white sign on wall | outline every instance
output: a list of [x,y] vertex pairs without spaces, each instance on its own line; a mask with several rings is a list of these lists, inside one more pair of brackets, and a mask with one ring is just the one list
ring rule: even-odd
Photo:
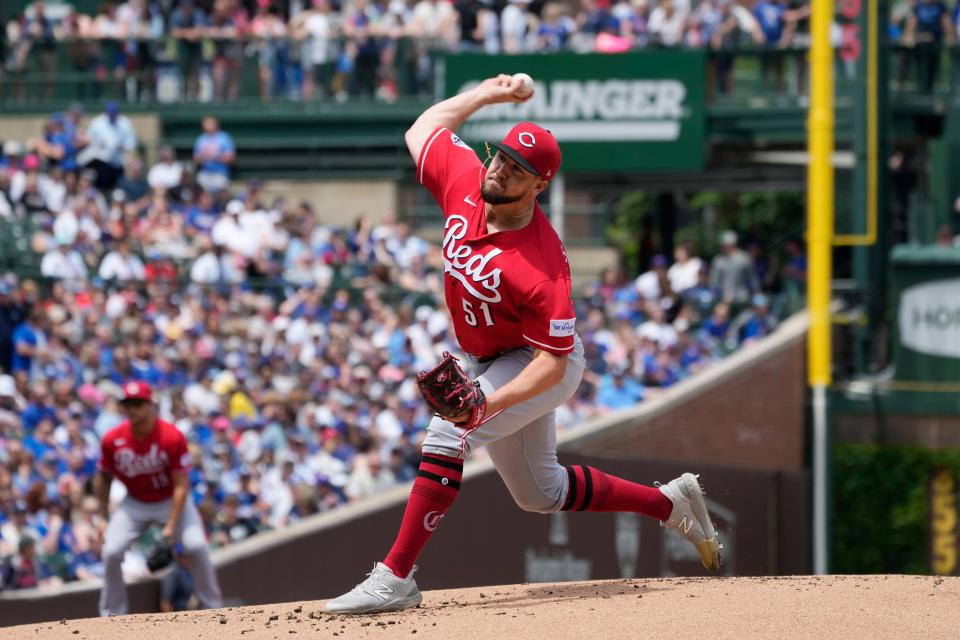
[[922,283],[906,288],[901,294],[899,308],[899,331],[901,344],[909,349],[925,354],[945,357],[960,358],[960,277]]

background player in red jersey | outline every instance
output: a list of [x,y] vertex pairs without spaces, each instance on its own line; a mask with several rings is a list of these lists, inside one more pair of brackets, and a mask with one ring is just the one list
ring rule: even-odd
[[553,411],[575,393],[585,367],[583,348],[576,333],[569,267],[563,246],[536,200],[560,169],[561,152],[552,133],[528,121],[514,126],[496,149],[488,168],[454,132],[472,113],[489,104],[529,100],[516,96],[521,82],[503,74],[426,110],[406,133],[407,146],[417,163],[417,178],[438,200],[446,217],[443,244],[445,296],[459,344],[468,355],[467,368],[479,383],[487,401],[463,416],[437,416],[431,421],[422,449],[424,454],[395,543],[383,561],[376,563],[368,578],[351,591],[327,603],[325,610],[332,613],[370,613],[416,607],[422,598],[413,577],[414,562],[459,492],[463,459],[468,451],[483,445],[519,507],[544,514],[560,510],[637,512],[659,519],[695,545],[706,568],[720,568],[718,542],[696,476],[688,473],[659,488],[642,486],[585,466],[562,467],[557,460]]
[[[122,406],[128,419],[104,435],[94,488],[105,520],[109,517],[102,551],[105,573],[99,606],[101,616],[126,614],[127,610],[127,596],[121,568],[124,553],[149,525],[156,523],[163,525],[162,536],[181,541],[184,553],[190,555],[195,591],[202,605],[211,608],[222,607],[221,594],[214,569],[209,559],[206,539],[201,518],[189,494],[188,474],[192,465],[186,439],[175,426],[157,418],[150,385],[133,381],[125,384]],[[126,486],[127,495],[111,516],[107,513],[112,479],[117,478]]]

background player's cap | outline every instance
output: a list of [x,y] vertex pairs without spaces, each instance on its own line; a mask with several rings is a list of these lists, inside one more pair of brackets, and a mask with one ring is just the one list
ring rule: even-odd
[[555,138],[551,132],[531,122],[521,122],[512,128],[501,143],[489,143],[489,145],[502,152],[530,172],[548,180],[552,179],[559,170],[561,163],[561,154],[559,146]]
[[123,397],[121,402],[125,402],[131,400],[140,400],[149,402],[153,402],[152,391],[150,385],[142,381],[129,381],[123,385]]

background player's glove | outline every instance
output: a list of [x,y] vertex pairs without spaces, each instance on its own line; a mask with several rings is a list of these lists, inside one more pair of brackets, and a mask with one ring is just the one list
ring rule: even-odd
[[417,376],[417,385],[427,404],[437,415],[466,429],[473,429],[482,423],[486,412],[486,398],[477,381],[472,381],[458,364],[458,359],[444,351],[442,362],[428,372],[420,372]]
[[174,558],[174,546],[175,542],[173,538],[165,537],[157,541],[155,545],[148,550],[146,554],[146,564],[151,572],[155,572],[160,570],[171,564]]

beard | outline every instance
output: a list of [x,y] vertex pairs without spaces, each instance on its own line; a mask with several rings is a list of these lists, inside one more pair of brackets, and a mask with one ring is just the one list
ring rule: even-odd
[[486,203],[493,205],[511,204],[520,200],[525,196],[521,195],[509,195],[505,193],[493,193],[492,191],[487,185],[485,180],[481,187],[481,196]]

